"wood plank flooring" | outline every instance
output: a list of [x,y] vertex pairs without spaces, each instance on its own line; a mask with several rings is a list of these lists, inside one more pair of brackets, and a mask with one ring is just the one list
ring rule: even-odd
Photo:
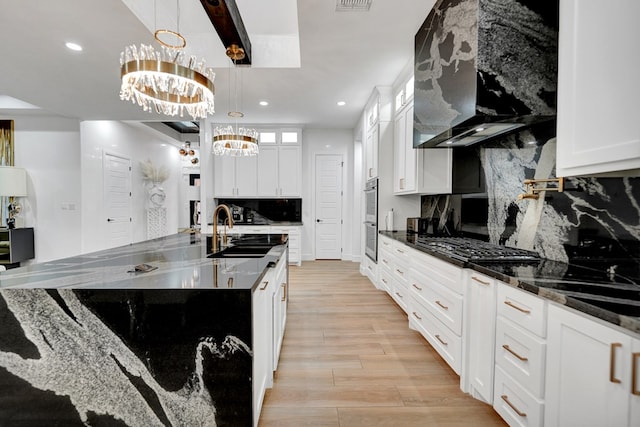
[[464,394],[459,387],[459,378],[417,332],[408,329],[407,316],[386,293],[377,290],[358,270],[359,263],[336,261],[303,262],[301,267],[290,266],[289,303],[287,325],[279,364],[272,389],[267,390],[259,425],[263,427],[272,426],[469,426],[502,426],[506,425],[491,407]]

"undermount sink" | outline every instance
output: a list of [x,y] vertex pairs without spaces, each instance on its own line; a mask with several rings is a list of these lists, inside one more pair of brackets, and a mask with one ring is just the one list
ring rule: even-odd
[[260,258],[265,256],[271,249],[274,245],[239,245],[228,247],[222,250],[207,256],[209,258]]

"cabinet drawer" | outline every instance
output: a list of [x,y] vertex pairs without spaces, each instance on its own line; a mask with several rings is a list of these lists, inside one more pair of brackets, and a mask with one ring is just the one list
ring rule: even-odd
[[501,315],[537,335],[544,338],[546,335],[546,303],[540,298],[534,295],[502,283],[498,283],[497,315]]
[[496,342],[495,355],[497,364],[516,381],[535,396],[542,399],[544,393],[544,385],[545,359],[546,346],[545,342],[533,334],[521,328],[500,316],[498,316],[496,326]]
[[383,268],[379,270],[379,278],[380,280],[378,288],[384,290],[390,294],[391,296],[392,294],[392,286],[393,280],[391,276],[391,274],[389,270],[385,268]]
[[410,249],[408,246],[397,241],[392,241],[392,251],[397,260],[406,264],[409,264],[410,260]]
[[462,322],[463,300],[462,296],[441,285],[436,283],[432,283],[428,285],[417,285],[412,282],[410,290],[419,294],[418,298],[423,300],[426,308],[439,320],[457,335],[460,336],[462,332]]
[[393,241],[389,238],[385,236],[379,235],[379,249],[383,250],[384,249],[385,249],[391,252],[392,250],[393,245]]
[[408,290],[404,286],[397,283],[397,281],[393,281],[391,288],[391,296],[403,310],[406,314],[408,312],[409,300],[410,296]]
[[380,250],[379,253],[379,264],[378,264],[381,268],[385,268],[389,270],[391,272],[393,268],[394,263],[393,256],[390,251],[384,250]]
[[543,401],[537,399],[529,393],[510,377],[498,366],[496,366],[495,374],[494,393],[494,402],[493,406],[496,411],[511,427],[516,426],[531,427],[543,425],[543,417],[544,405]]
[[410,327],[419,331],[447,363],[453,370],[456,374],[460,375],[461,368],[462,346],[461,338],[454,333],[434,316],[412,296],[409,308]]
[[409,285],[409,277],[410,273],[408,265],[404,260],[400,261],[397,258],[393,264],[393,268],[392,272],[395,279],[407,289]]
[[463,274],[463,269],[452,265],[427,254],[420,253],[420,254],[411,265],[414,269],[426,277],[428,277],[430,281],[438,283],[447,287],[458,294],[463,294],[464,287]]

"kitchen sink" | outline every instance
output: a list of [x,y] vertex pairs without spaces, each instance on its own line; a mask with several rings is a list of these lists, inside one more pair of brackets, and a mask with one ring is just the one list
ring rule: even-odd
[[260,258],[265,256],[271,249],[274,245],[257,245],[241,244],[243,245],[231,246],[226,248],[215,253],[213,253],[207,256],[209,258]]

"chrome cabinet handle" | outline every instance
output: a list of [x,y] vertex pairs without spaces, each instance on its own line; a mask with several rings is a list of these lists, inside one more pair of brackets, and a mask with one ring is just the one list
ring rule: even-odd
[[412,313],[414,316],[415,317],[419,320],[423,320],[422,319],[414,310]]
[[403,297],[400,293],[396,292],[395,293],[398,297],[403,298]]
[[413,282],[412,286],[419,291],[421,291],[424,289],[420,287],[414,283]]

